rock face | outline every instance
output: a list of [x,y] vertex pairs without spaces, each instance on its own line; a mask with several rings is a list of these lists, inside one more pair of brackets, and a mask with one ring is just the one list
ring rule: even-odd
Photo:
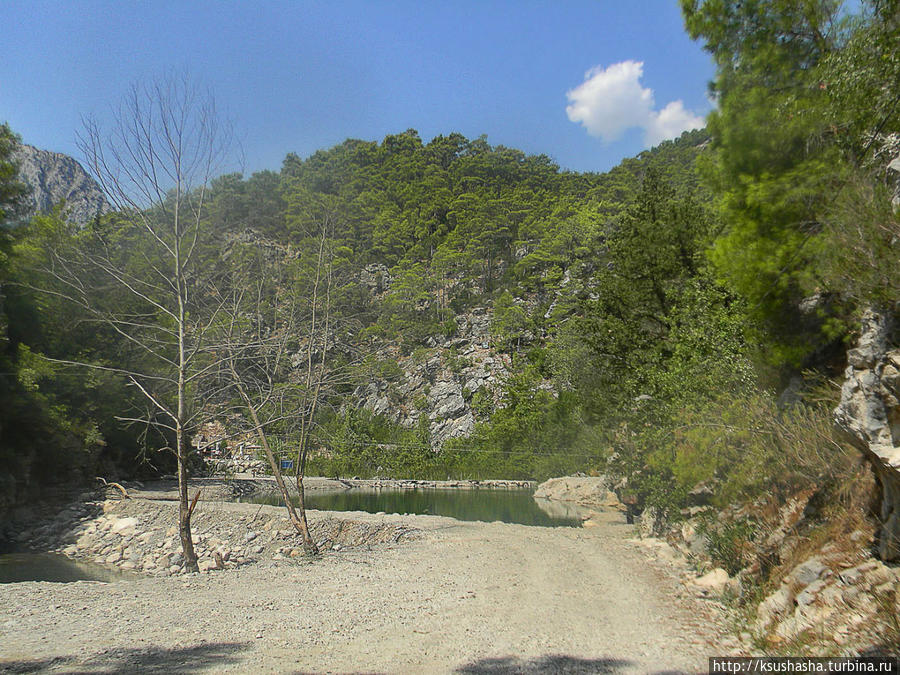
[[65,202],[64,214],[68,220],[79,225],[84,225],[98,215],[109,211],[110,207],[99,185],[93,180],[76,160],[66,155],[39,149],[22,144],[13,156],[19,167],[19,179],[31,188],[31,193],[25,197],[24,214],[29,216],[50,211],[61,202]]
[[773,636],[778,640],[794,640],[804,634],[816,633],[829,636],[834,643],[841,645],[856,643],[863,644],[858,638],[865,634],[866,626],[878,626],[877,616],[880,604],[893,597],[900,585],[900,573],[876,560],[870,560],[849,568],[844,567],[849,562],[835,559],[843,556],[838,551],[821,557],[815,556],[797,565],[783,580],[780,586],[758,605],[753,631],[760,640]]
[[[400,371],[397,376],[376,378],[355,390],[352,398],[356,406],[371,411],[407,428],[416,428],[423,416],[427,421],[433,450],[437,450],[449,439],[470,436],[477,420],[473,406],[477,396],[495,405],[499,403],[503,384],[509,372],[511,358],[509,354],[497,351],[491,347],[490,329],[492,314],[489,308],[474,308],[469,312],[455,317],[457,328],[454,337],[434,336],[428,338],[428,346],[416,350],[409,356],[401,355],[396,345],[388,345],[378,351],[377,358],[384,362],[395,361]],[[367,269],[370,292],[390,282],[385,269],[371,264]]]
[[891,134],[882,139],[882,146],[876,154],[876,161],[883,159],[887,159],[887,176],[892,185],[892,204],[895,210],[900,208],[900,134]]
[[848,352],[848,362],[840,402],[834,413],[835,422],[846,435],[870,460],[881,487],[882,497],[878,548],[880,557],[886,561],[900,560],[900,349],[891,346],[894,321],[891,316],[869,310],[863,317],[861,334],[856,347]]

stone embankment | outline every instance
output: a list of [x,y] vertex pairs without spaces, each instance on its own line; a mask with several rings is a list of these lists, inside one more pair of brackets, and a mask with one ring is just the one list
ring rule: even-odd
[[[409,489],[533,489],[536,482],[517,480],[470,480],[448,481],[342,478],[308,477],[303,480],[305,493],[324,491],[330,492],[351,489],[388,490]],[[230,501],[251,499],[257,495],[269,495],[277,492],[277,485],[273,477],[246,475],[230,478],[200,478],[191,480],[191,494],[200,489],[199,501]],[[177,484],[174,480],[166,480],[132,484],[129,488],[129,495],[139,498],[170,501],[178,499]],[[291,494],[296,494],[296,485],[292,478],[284,482]]]
[[[779,507],[773,502],[719,510],[708,504],[687,508],[678,524],[661,525],[647,509],[637,530],[641,537],[639,544],[652,556],[677,568],[687,589],[695,595],[738,608],[752,610],[736,647],[740,653],[769,653],[803,647],[803,652],[820,655],[850,654],[896,649],[900,641],[900,569],[872,557],[876,536],[873,524],[862,522],[842,539],[811,544],[807,532],[815,522],[814,491],[808,490],[795,495]],[[536,488],[535,497],[568,508],[589,526],[598,518],[598,509],[624,509],[604,477],[563,477],[549,480]],[[724,542],[730,525],[749,519],[756,523],[759,535],[750,543],[753,551],[734,551],[734,556],[742,556],[749,563],[735,575],[716,565],[711,554],[712,541]]]
[[[167,500],[122,499],[72,503],[60,511],[56,517],[35,527],[20,529],[15,538],[19,544],[36,550],[58,552],[67,556],[155,576],[170,576],[184,572],[184,561],[177,529],[177,504]],[[192,520],[192,535],[202,573],[217,568],[217,553],[226,568],[239,567],[266,559],[274,560],[297,557],[303,554],[302,543],[281,508],[270,506],[208,502],[199,502]],[[333,517],[311,511],[310,530],[320,548],[335,551],[358,548],[415,537],[417,531],[394,519],[375,522]]]
[[311,478],[304,480],[304,490],[323,490],[359,488],[371,489],[533,489],[536,485],[535,481],[490,479],[482,480],[426,480],[404,479],[363,479],[357,478],[345,479]]

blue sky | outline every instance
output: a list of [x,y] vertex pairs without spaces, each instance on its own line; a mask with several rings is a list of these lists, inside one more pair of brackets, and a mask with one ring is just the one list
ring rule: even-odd
[[4,0],[0,5],[0,121],[7,121],[26,143],[78,156],[74,138],[83,115],[107,116],[133,82],[181,69],[210,88],[241,139],[247,172],[279,168],[287,151],[304,156],[352,137],[373,140],[414,127],[425,140],[454,131],[551,157],[567,170],[603,171],[662,138],[700,123],[711,107],[705,95],[714,70],[710,59],[684,32],[677,0],[462,0],[287,2],[162,2]]

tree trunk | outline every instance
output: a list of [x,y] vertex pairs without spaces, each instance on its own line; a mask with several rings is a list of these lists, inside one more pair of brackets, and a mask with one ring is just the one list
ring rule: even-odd
[[188,479],[187,468],[188,458],[185,446],[183,430],[179,425],[176,432],[177,436],[177,464],[179,491],[179,531],[184,559],[184,566],[187,571],[194,572],[199,572],[197,557],[193,546],[190,523],[191,516],[189,504],[188,489]]
[[263,448],[282,496],[283,502],[288,512],[290,521],[303,540],[304,549],[307,553],[316,554],[318,550],[310,534],[307,522],[303,498],[302,479],[299,484],[299,515],[294,507],[282,475],[280,467],[269,444],[268,439],[258,417],[257,411],[242,387],[238,385],[239,392],[244,400],[257,431],[257,436]]
[[[298,465],[296,475],[296,482],[298,493],[298,503],[301,521],[304,550],[309,554],[314,555],[319,553],[319,549],[309,533],[308,525],[306,517],[305,500],[303,481],[305,470],[306,452],[303,446],[299,454],[301,459]],[[300,441],[305,445],[306,439]]]
[[190,572],[199,572],[197,556],[193,546],[190,523],[191,515],[188,498],[188,472],[189,446],[185,441],[185,432],[184,425],[187,414],[186,407],[186,372],[187,368],[185,331],[186,325],[186,292],[179,233],[179,203],[176,199],[175,212],[175,235],[174,256],[175,288],[177,297],[178,315],[177,327],[178,355],[176,429],[176,446],[179,492],[179,533],[182,544],[185,569]]

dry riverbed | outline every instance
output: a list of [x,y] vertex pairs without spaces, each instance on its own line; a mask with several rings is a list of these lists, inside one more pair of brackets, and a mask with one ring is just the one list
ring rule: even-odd
[[490,673],[705,672],[707,656],[726,653],[734,643],[724,634],[724,612],[717,603],[696,597],[678,561],[666,555],[653,555],[632,539],[634,531],[617,515],[596,519],[590,528],[548,528],[496,523],[462,522],[442,517],[311,512],[311,524],[325,552],[314,560],[301,556],[278,507],[201,500],[194,517],[203,560],[211,561],[213,551],[228,552],[226,568],[195,575],[176,574],[177,546],[173,545],[174,502],[134,499],[75,505],[58,519],[60,533],[50,529],[37,536],[62,537],[70,555],[103,557],[134,572],[134,579],[112,583],[82,582],[65,584],[34,582],[0,585],[0,672],[285,672]]

